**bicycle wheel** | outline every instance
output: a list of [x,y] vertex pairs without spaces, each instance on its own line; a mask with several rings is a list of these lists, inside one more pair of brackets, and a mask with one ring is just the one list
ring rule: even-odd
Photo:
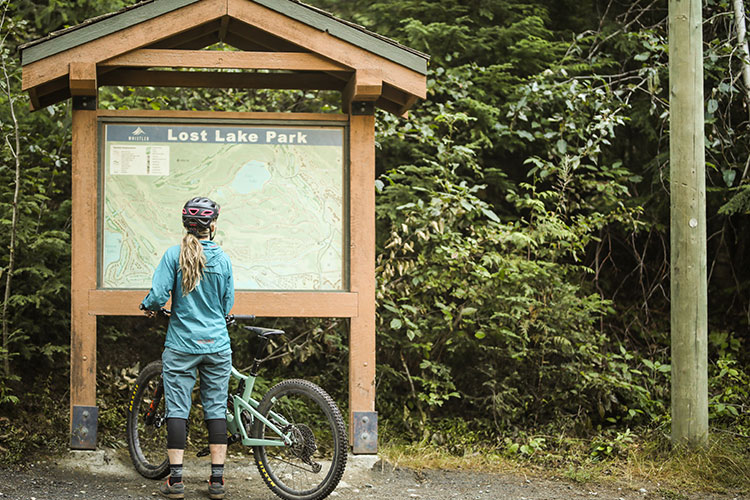
[[[294,379],[284,381],[271,388],[261,401],[258,412],[273,421],[273,416],[269,417],[271,412],[282,417],[288,424],[279,426],[285,434],[291,434],[292,446],[254,446],[254,458],[261,476],[269,488],[279,497],[289,500],[317,500],[325,498],[336,488],[343,474],[346,463],[348,444],[343,418],[337,406],[325,391],[313,383],[303,380]],[[276,434],[257,418],[253,428],[253,436],[259,438],[276,438]]]
[[166,406],[163,393],[162,374],[162,361],[154,361],[146,366],[141,372],[138,377],[129,403],[127,415],[127,437],[128,447],[131,459],[137,471],[143,476],[150,479],[159,479],[169,475],[169,461],[166,450],[167,429],[165,420]]

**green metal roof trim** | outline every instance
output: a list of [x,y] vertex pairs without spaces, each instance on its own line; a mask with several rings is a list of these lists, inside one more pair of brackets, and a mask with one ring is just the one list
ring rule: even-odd
[[149,0],[124,8],[119,11],[90,19],[76,26],[52,33],[41,39],[20,46],[22,65],[29,64],[75,47],[82,44],[102,37],[197,2],[201,0]]
[[[356,24],[340,19],[325,11],[295,0],[249,0],[329,34],[344,41],[397,63],[423,75],[427,73],[428,55],[405,46]],[[137,24],[200,1],[201,0],[147,0],[112,13],[93,18],[73,27],[51,33],[46,37],[20,46],[22,65],[29,64]]]

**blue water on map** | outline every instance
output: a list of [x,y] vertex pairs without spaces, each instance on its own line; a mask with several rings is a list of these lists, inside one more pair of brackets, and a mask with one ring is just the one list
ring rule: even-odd
[[103,271],[111,264],[120,260],[123,239],[122,234],[105,230],[104,235],[104,261],[102,269]]
[[262,189],[265,183],[271,179],[271,175],[267,168],[267,164],[256,160],[251,160],[241,167],[231,184],[231,189],[240,194],[245,194]]

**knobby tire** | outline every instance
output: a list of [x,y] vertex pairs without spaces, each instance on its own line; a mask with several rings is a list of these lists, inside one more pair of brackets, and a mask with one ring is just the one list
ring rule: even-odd
[[166,451],[166,424],[162,421],[160,427],[145,422],[145,418],[151,404],[156,405],[153,409],[157,421],[165,416],[166,410],[166,405],[163,393],[162,372],[162,362],[158,360],[149,364],[142,370],[137,379],[129,401],[127,415],[127,436],[128,448],[131,459],[137,471],[143,476],[150,479],[160,479],[169,475],[169,461]]
[[[340,411],[330,396],[318,386],[305,380],[293,379],[281,382],[269,390],[262,400],[258,408],[259,413],[268,418],[271,411],[281,416],[290,423],[286,431],[292,435],[295,441],[292,446],[254,446],[254,458],[261,476],[268,487],[278,496],[286,500],[319,500],[328,496],[336,487],[341,479],[346,465],[348,442],[344,421]],[[253,437],[274,439],[278,436],[257,418],[253,427]]]

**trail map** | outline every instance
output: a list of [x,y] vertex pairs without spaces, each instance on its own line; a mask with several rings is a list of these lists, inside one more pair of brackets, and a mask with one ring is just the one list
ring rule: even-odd
[[101,288],[148,289],[155,269],[165,249],[179,243],[184,233],[180,216],[182,205],[193,196],[207,196],[221,205],[216,240],[232,260],[236,290],[343,290],[345,286],[345,233],[343,143],[344,130],[341,126],[303,127],[260,125],[163,125],[133,124],[104,124],[103,192],[101,212],[100,265],[99,283]]

